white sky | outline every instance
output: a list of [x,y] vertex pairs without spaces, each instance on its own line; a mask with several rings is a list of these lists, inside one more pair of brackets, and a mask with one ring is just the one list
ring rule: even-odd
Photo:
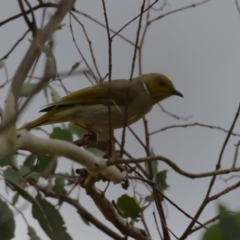
[[[218,0],[213,0],[203,5],[169,15],[152,24],[148,30],[143,49],[143,73],[154,72],[160,72],[166,74],[173,82],[178,90],[183,93],[184,99],[173,97],[161,103],[169,111],[182,117],[193,116],[187,121],[177,120],[166,115],[156,106],[147,116],[150,132],[170,125],[191,123],[195,122],[218,126],[229,129],[235,114],[240,98],[240,17],[234,1]],[[214,170],[226,133],[206,128],[191,127],[184,129],[172,129],[152,136],[151,144],[156,155],[162,155],[169,158],[184,170],[195,173]],[[168,183],[171,187],[164,193],[190,215],[194,215],[205,195],[210,179],[197,179],[193,180],[180,176],[165,164],[161,163],[159,169],[168,169]],[[71,39],[68,16],[63,21],[65,25],[62,30],[57,32],[54,39],[56,43],[55,52],[59,72],[68,71],[75,62],[82,61]],[[108,48],[106,30],[81,16],[77,15],[84,24],[92,43],[96,60],[103,77],[108,71]],[[117,30],[138,14],[142,1],[112,0],[105,0],[111,29]],[[98,239],[110,239],[92,227],[87,227],[80,219],[75,209],[69,208],[65,203],[61,210],[71,236],[75,239]],[[116,37],[113,42],[113,78],[129,78],[133,51],[133,47],[121,39]],[[0,48],[0,57],[6,53],[26,29],[23,19],[18,19],[0,28],[1,43]],[[225,204],[232,211],[240,210],[239,201],[240,194],[238,189],[211,204],[204,211],[199,220],[203,222],[216,215],[217,203]],[[167,219],[170,228],[179,238],[190,220],[177,210],[166,203]],[[87,13],[100,21],[104,22],[103,11],[101,1],[77,0],[76,9]],[[28,46],[29,42],[26,38],[5,62],[11,79]],[[38,109],[47,103],[41,92],[20,118],[18,126],[39,116]],[[0,6],[0,22],[5,19],[20,11],[16,1],[1,1]],[[235,149],[234,145],[240,138],[232,137],[229,142],[223,157],[222,167],[231,167]],[[74,23],[74,30],[77,41],[86,58],[90,61],[89,48],[80,26]],[[64,83],[70,91],[89,86],[89,82],[82,76],[65,79]],[[127,133],[126,146],[127,150],[135,157],[143,157],[145,153],[131,135]],[[81,189],[81,203],[111,228],[111,224],[106,222],[99,212]],[[26,239],[26,227],[21,216],[16,215],[17,224],[16,239]],[[122,34],[131,41],[135,42],[137,20],[124,29]],[[121,187],[112,185],[105,195],[111,200],[115,200],[125,192]],[[151,206],[146,217],[153,239],[159,239],[152,216],[153,205]],[[183,1],[170,1],[163,12],[168,12],[181,6],[185,6],[197,1],[181,0]],[[237,178],[225,183],[219,177],[212,193],[216,193],[235,183]],[[66,159],[60,161],[59,171],[66,172],[66,168],[71,170],[72,163]],[[144,139],[143,124],[140,120],[132,126],[138,134]],[[32,226],[39,230],[38,224],[30,218],[31,214],[30,206],[24,212]],[[0,104],[2,108],[8,87],[0,90]],[[4,70],[0,70],[0,85],[5,81]],[[189,235],[189,240],[199,239],[201,234]],[[235,127],[234,132],[240,133],[240,120]],[[61,96],[65,94],[62,89],[56,87]],[[42,65],[36,71],[41,77]],[[151,16],[158,16],[159,12],[153,11]],[[37,1],[30,0],[31,5],[36,5]],[[134,76],[138,76],[138,67],[136,67]],[[45,236],[40,229],[37,234]],[[37,11],[37,16],[41,17],[41,11]],[[138,188],[145,194],[145,188]],[[121,130],[116,132],[120,136]]]

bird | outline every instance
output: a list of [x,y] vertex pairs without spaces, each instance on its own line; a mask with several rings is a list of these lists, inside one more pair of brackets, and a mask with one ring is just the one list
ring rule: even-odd
[[158,73],[147,73],[131,79],[131,81],[126,79],[117,79],[110,82],[103,82],[71,93],[57,101],[44,107],[40,112],[44,112],[46,113],[30,123],[24,125],[17,130],[30,129],[40,126],[51,124],[66,122],[71,122],[91,132],[94,132],[104,130],[109,130],[109,118],[111,121],[111,128],[114,129],[122,128],[126,125],[128,126],[136,122],[149,112],[155,104],[173,95],[183,97],[183,94],[176,90],[170,79],[165,75]]

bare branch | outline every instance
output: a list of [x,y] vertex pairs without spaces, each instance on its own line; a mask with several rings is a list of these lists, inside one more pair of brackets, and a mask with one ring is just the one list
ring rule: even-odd
[[[138,45],[140,34],[141,27],[143,14],[144,12],[145,0],[143,0],[143,2],[140,9],[139,21],[136,35],[136,39],[135,43],[133,56],[132,63],[131,71],[129,81],[131,82],[132,80],[135,66],[136,56]],[[127,122],[128,103],[129,94],[130,92],[130,88],[127,89],[126,97],[126,101],[124,114],[124,118],[122,134],[121,141],[121,148],[120,146],[121,157],[123,154],[124,147],[125,141],[125,137]],[[112,39],[114,36],[113,34]]]
[[[74,9],[74,11],[91,20],[101,26],[105,28],[106,28],[106,25],[105,25],[91,16],[85,13],[78,10]],[[118,33],[117,36],[130,44],[134,46],[134,43],[130,41],[130,40]],[[109,28],[110,32],[114,33],[115,35],[116,31],[112,30],[114,29]]]
[[[33,11],[37,10],[41,8],[44,8],[49,7],[56,8],[60,5],[57,4],[51,3],[42,3],[34,7],[31,8],[33,9],[27,10],[26,9],[25,14],[28,14],[32,12]],[[18,18],[23,16],[23,13],[22,13],[15,15],[1,22],[0,21],[0,26],[4,25],[5,24]]]
[[[108,92],[109,99],[113,98],[112,97],[111,81],[112,79],[112,38],[110,34],[108,19],[106,7],[105,2],[106,1],[102,0],[103,10],[104,17],[106,25],[107,34],[108,44],[108,81],[109,85]],[[109,133],[109,149],[111,150],[112,148],[112,140],[113,136],[111,116],[111,105],[109,100],[108,105],[108,111]],[[111,157],[112,152],[113,151],[110,151],[109,154]]]
[[99,79],[102,80],[102,76],[101,75],[99,69],[97,65],[96,58],[95,59],[94,52],[92,46],[92,41],[90,39],[84,26],[72,12],[71,14],[73,17],[80,25],[86,38],[88,42],[89,48],[91,54],[92,60],[96,70]]
[[[22,85],[31,67],[35,60],[39,55],[41,50],[41,46],[50,38],[55,30],[66,14],[73,6],[75,0],[68,1],[66,0],[62,0],[59,4],[57,10],[49,22],[44,28],[39,30],[35,35],[31,44],[29,48],[15,74],[13,78],[11,87],[8,94],[5,106],[5,110],[4,123],[0,128],[0,132],[5,129],[13,123],[16,119],[18,115],[17,110],[17,103]],[[12,138],[14,138],[14,134],[12,134]]]
[[235,168],[238,156],[238,154],[240,143],[240,139],[236,145],[236,147],[233,161],[232,168]]
[[73,199],[68,196],[64,195],[62,195],[59,197],[53,192],[43,187],[37,186],[39,185],[34,185],[34,187],[44,193],[46,197],[52,197],[50,198],[60,199],[60,201],[66,202],[68,203],[75,208],[80,216],[84,218],[92,224],[101,231],[103,232],[114,239],[121,240],[123,239],[123,237],[116,233],[106,226],[100,221],[96,218],[89,212],[80,204],[79,200]]
[[147,235],[145,231],[130,224],[121,216],[120,215],[117,210],[111,202],[104,196],[103,192],[102,192],[94,186],[95,181],[93,180],[95,179],[90,178],[90,180],[86,186],[85,187],[87,195],[89,195],[92,199],[98,208],[107,220],[111,222],[117,229],[121,231],[122,234],[129,236],[135,239],[142,240],[150,240],[151,238]]
[[75,46],[77,49],[79,53],[82,58],[82,59],[86,65],[89,70],[89,71],[92,75],[96,83],[98,83],[99,82],[90,66],[84,56],[77,43],[75,37],[73,30],[72,23],[71,15],[69,15],[70,26],[70,30],[72,37],[73,43],[74,41]]
[[[219,218],[218,214],[217,216],[209,220],[202,224],[204,227],[205,227],[210,224],[218,220]],[[202,226],[199,226],[194,228],[190,231],[189,235],[203,228]]]
[[[211,125],[203,124],[195,122],[195,123],[186,124],[178,125],[173,125],[161,128],[161,129],[151,132],[150,135],[153,135],[159,132],[161,132],[165,131],[169,129],[178,128],[184,128],[197,126],[206,128],[215,129],[228,133],[228,130],[224,129],[220,127]],[[232,131],[231,135],[236,136],[240,136],[240,134],[237,133],[233,133]]]
[[153,23],[153,22],[158,20],[164,17],[172,14],[178,12],[191,8],[194,8],[198,6],[206,3],[212,1],[210,0],[205,0],[203,1],[202,1],[198,3],[194,4],[190,4],[190,5],[179,8],[168,12],[164,14],[152,19],[152,20],[149,21],[149,24]]
[[[232,123],[227,135],[224,142],[221,150],[219,156],[216,166],[216,171],[219,170],[220,166],[221,166],[221,162],[224,151],[229,140],[232,132],[239,116],[240,110],[240,102],[239,105]],[[211,191],[216,179],[216,175],[213,175],[211,180],[205,197],[202,203],[199,208],[194,217],[194,219],[198,219],[205,207],[208,203],[210,198],[209,197]],[[196,222],[192,221],[191,222],[184,232],[180,239],[181,240],[185,239],[188,235],[194,225],[194,223]]]
[[0,61],[8,58],[8,57],[14,50],[18,45],[25,37],[29,32],[31,30],[28,29],[17,41],[12,47],[0,60]]
[[91,153],[69,142],[53,139],[46,139],[37,137],[31,134],[27,130],[23,130],[18,133],[18,137],[16,147],[16,149],[21,149],[40,154],[48,154],[53,156],[55,155],[59,156],[63,156],[69,159],[86,167],[89,172],[96,177],[100,173],[113,182],[118,183],[122,181],[126,176],[126,171],[120,171],[117,167],[113,166],[108,167],[107,162],[108,160],[104,158],[98,157]]
[[192,118],[192,116],[182,117],[176,115],[171,113],[166,110],[165,111],[165,107],[164,109],[160,103],[158,103],[159,108],[163,111],[161,112],[163,112],[172,117],[178,120],[182,120],[186,121],[191,118]]
[[123,164],[140,163],[144,162],[159,161],[165,162],[167,164],[174,170],[180,174],[186,177],[194,179],[195,178],[201,178],[220,175],[231,173],[234,172],[238,172],[240,171],[240,167],[238,168],[233,168],[218,170],[209,172],[201,173],[190,173],[183,170],[174,163],[174,162],[167,158],[163,156],[151,156],[149,157],[133,159],[122,159],[112,160],[108,162],[108,165]]

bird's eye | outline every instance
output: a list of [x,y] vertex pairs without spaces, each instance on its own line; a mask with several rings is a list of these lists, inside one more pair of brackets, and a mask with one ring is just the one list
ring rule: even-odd
[[165,82],[161,81],[159,83],[160,86],[165,86]]

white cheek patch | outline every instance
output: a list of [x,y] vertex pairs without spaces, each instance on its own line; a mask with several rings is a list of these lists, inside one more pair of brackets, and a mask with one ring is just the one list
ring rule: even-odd
[[150,94],[150,93],[145,83],[145,82],[142,81],[143,87],[145,91],[149,96]]

